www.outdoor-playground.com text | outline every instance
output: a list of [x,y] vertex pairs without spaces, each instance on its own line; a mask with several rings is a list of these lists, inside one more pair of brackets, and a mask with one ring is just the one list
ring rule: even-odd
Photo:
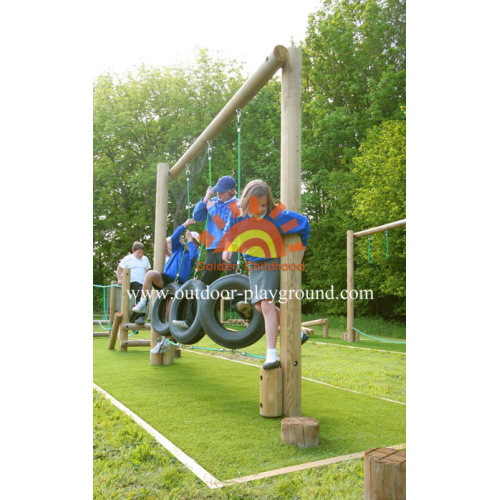
[[[176,299],[208,299],[209,297],[214,300],[221,298],[225,300],[234,300],[243,294],[245,302],[254,302],[254,296],[259,300],[274,300],[280,303],[285,303],[293,298],[299,299],[318,300],[347,300],[349,295],[354,300],[373,300],[373,290],[353,290],[349,291],[345,289],[341,291],[339,295],[335,295],[333,284],[328,290],[282,290],[271,292],[271,298],[263,297],[261,299],[258,295],[257,288],[244,290],[211,290],[207,288],[203,290],[182,290],[180,289],[175,292]],[[130,298],[136,298],[141,297],[142,292],[138,290],[127,291]],[[156,293],[162,298],[167,298],[167,295],[172,295],[171,292],[166,292],[161,290]],[[153,290],[145,292],[148,299],[152,298]]]

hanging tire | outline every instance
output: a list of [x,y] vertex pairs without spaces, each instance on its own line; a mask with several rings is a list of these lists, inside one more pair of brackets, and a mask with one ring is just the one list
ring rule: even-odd
[[[190,279],[181,286],[177,295],[172,302],[170,313],[170,333],[179,343],[190,345],[198,342],[205,336],[201,323],[201,310],[200,305],[201,301],[201,293],[206,289],[206,285],[201,281],[197,279]],[[187,305],[190,300],[194,300],[194,318],[193,322],[188,329],[182,330],[175,326],[172,322],[174,320],[182,320],[186,317]],[[195,297],[192,299],[187,299],[185,295]],[[195,299],[198,296],[200,300]]]
[[212,283],[208,289],[208,298],[202,301],[201,306],[201,320],[202,326],[206,334],[216,343],[226,348],[235,349],[246,347],[255,343],[264,335],[265,329],[263,315],[256,310],[254,306],[252,316],[245,328],[234,332],[234,328],[228,329],[220,322],[220,296],[224,289],[231,293],[231,289],[241,293],[250,289],[249,277],[241,274],[231,274],[223,277]]
[[170,326],[166,316],[166,311],[169,300],[174,298],[176,291],[180,288],[180,284],[172,282],[160,291],[158,293],[152,305],[150,313],[151,326],[158,335],[169,335],[170,331]]

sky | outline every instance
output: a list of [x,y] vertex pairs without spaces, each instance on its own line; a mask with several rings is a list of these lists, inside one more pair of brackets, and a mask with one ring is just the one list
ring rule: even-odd
[[142,63],[158,67],[192,61],[198,48],[208,48],[210,52],[245,63],[249,74],[253,73],[277,45],[290,46],[292,38],[297,45],[305,37],[309,13],[318,11],[322,0],[255,0],[248,2],[229,0],[215,0],[211,1],[193,0],[180,2],[151,0],[138,2],[110,0],[101,2],[92,21],[92,50],[90,59],[94,78],[107,71],[123,73]]

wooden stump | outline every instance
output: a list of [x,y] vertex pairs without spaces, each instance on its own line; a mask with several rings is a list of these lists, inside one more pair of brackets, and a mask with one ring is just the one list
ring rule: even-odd
[[287,443],[295,445],[301,448],[309,448],[319,446],[320,442],[319,435],[319,421],[313,418],[301,416],[303,417],[289,417],[282,420],[281,425],[281,440]]
[[406,498],[406,452],[402,450],[398,450],[390,448],[379,448],[369,450],[364,453],[364,500],[402,500]]
[[174,351],[174,358],[180,358],[181,356],[181,349],[178,347],[176,347]]
[[278,417],[283,414],[282,407],[282,369],[280,367],[270,370],[265,370],[261,367],[260,374],[260,415],[267,417]]

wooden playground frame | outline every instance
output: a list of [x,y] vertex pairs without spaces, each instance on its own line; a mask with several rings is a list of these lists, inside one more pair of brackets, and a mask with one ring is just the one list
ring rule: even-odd
[[343,335],[343,339],[349,342],[359,342],[359,333],[354,328],[354,301],[352,297],[352,292],[354,289],[354,239],[384,231],[404,226],[406,225],[406,218],[398,221],[379,226],[354,233],[354,230],[348,230],[347,233],[347,331]]

